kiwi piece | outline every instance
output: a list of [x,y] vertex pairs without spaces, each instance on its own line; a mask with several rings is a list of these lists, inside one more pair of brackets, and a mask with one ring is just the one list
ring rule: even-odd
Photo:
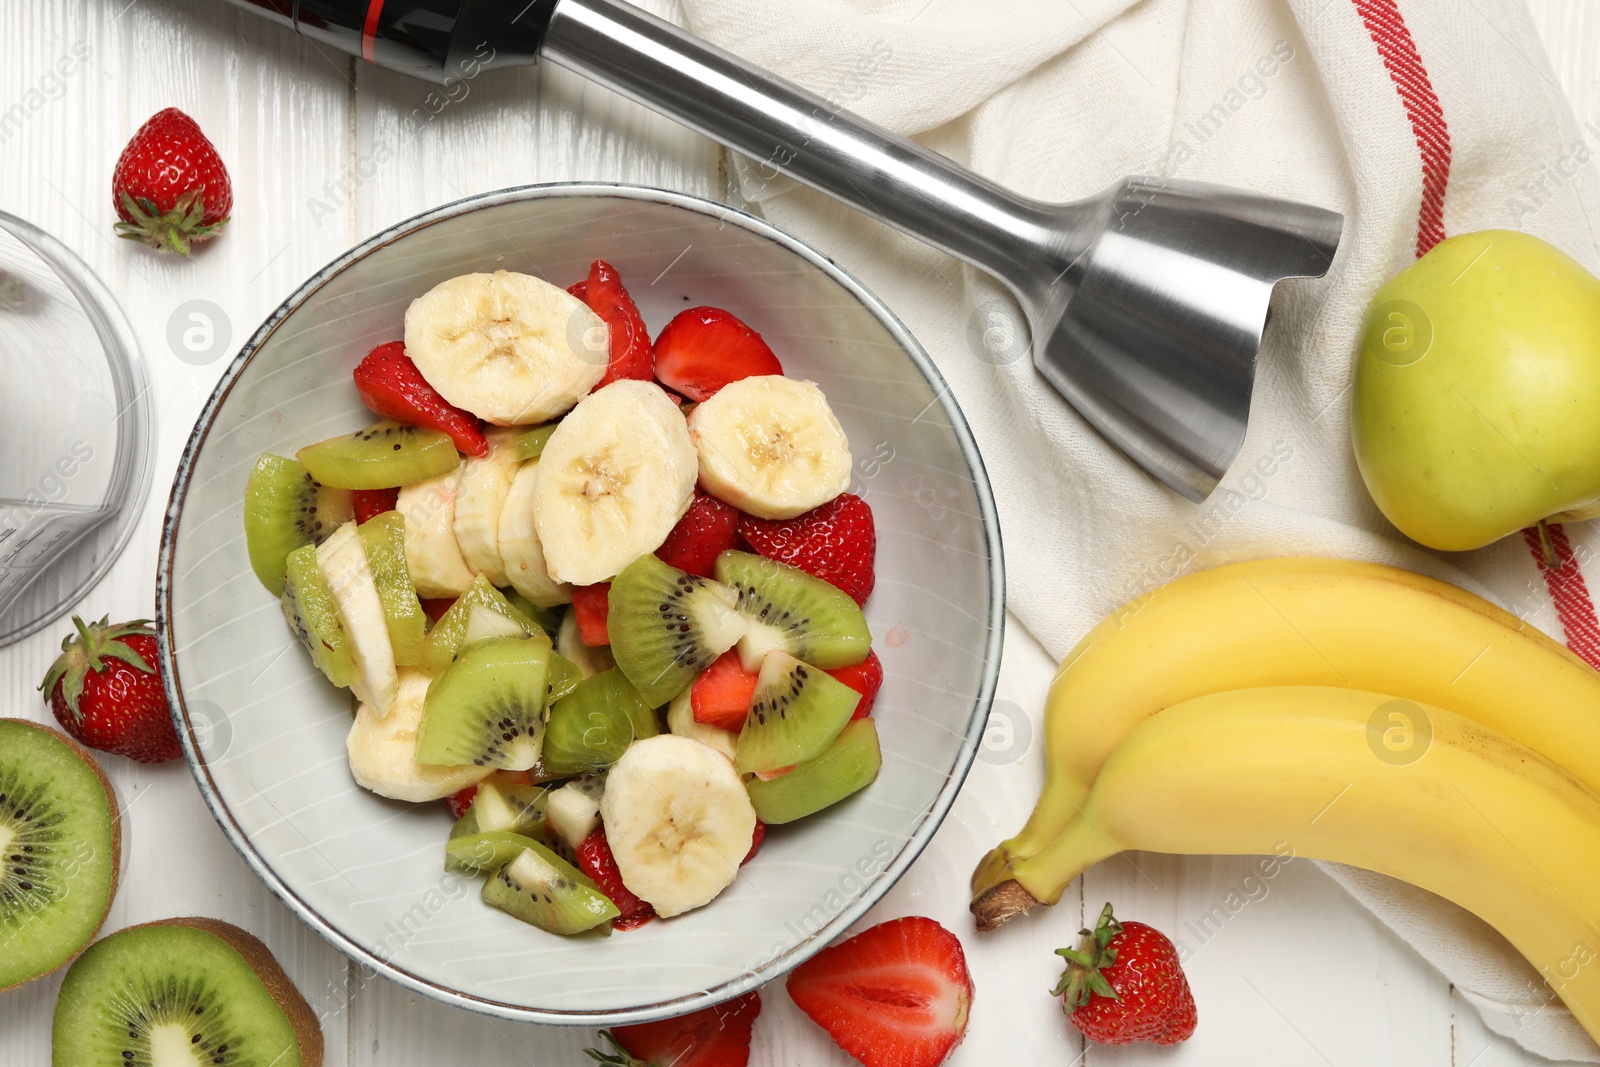
[[356,669],[328,586],[317,563],[315,545],[305,545],[290,553],[286,560],[286,573],[280,601],[291,628],[310,655],[314,663],[335,686],[349,687],[356,677]]
[[607,627],[616,663],[651,707],[663,705],[688,685],[721,653],[734,645],[745,629],[744,619],[734,610],[734,594],[727,587],[672,567],[648,553],[624,568],[611,584]]
[[580,668],[570,660],[553,652],[550,659],[550,690],[547,703],[552,704],[573,692],[584,677]]
[[520,429],[518,433],[508,438],[507,443],[514,450],[518,458],[524,461],[539,458],[559,422],[557,421]]
[[406,425],[392,420],[384,420],[362,430],[307,446],[297,451],[296,456],[313,478],[324,485],[353,490],[393,488],[427,480],[447,473],[459,466],[460,458],[452,439],[442,431]]
[[586,774],[611,766],[634,740],[655,736],[660,730],[655,712],[621,670],[614,668],[580,682],[572,693],[557,701],[550,707],[543,748],[542,765],[545,772],[560,777]]
[[546,607],[535,604],[516,590],[507,588],[500,590],[510,605],[554,638],[559,628],[561,620],[561,609],[557,607]]
[[512,861],[522,850],[539,843],[534,839],[511,831],[489,831],[463,836],[454,836],[447,840],[445,870],[460,873],[474,873],[497,870]]
[[753,779],[747,782],[747,789],[758,818],[764,823],[774,825],[795,821],[839,802],[875,781],[881,765],[881,755],[877,731],[873,719],[866,718],[849,723],[821,756],[799,764],[789,773],[767,781]]
[[424,765],[460,766],[473,765],[525,771],[538,763],[544,726],[544,711],[548,690],[550,643],[542,633],[534,637],[485,639],[465,648],[453,663],[428,687],[416,758]]
[[547,790],[518,780],[525,776],[497,773],[480,784],[471,804],[452,829],[450,839],[491,832],[506,832],[537,837],[543,837]]
[[861,695],[843,682],[781,650],[769,651],[761,668],[748,715],[738,739],[735,765],[741,774],[763,774],[792,766],[820,757],[848,723]]
[[550,792],[546,798],[545,816],[547,829],[546,839],[555,842],[556,847],[574,853],[579,844],[599,825],[600,803],[604,793],[606,778],[604,773],[575,778]]
[[298,461],[264,453],[258,460],[248,480],[245,493],[244,520],[247,552],[255,574],[273,595],[281,593],[284,582],[286,557],[299,546],[319,544],[354,515],[350,491],[319,484]]
[[483,901],[525,922],[556,934],[569,935],[590,930],[619,916],[620,912],[589,878],[571,864],[540,844],[533,843],[490,876],[482,892]]
[[442,671],[450,665],[464,644],[474,608],[479,607],[496,612],[515,623],[525,634],[537,637],[549,645],[548,635],[522,612],[511,605],[503,594],[480,575],[440,618],[428,633],[418,664],[422,669],[432,672]]
[[396,666],[415,665],[421,658],[425,636],[425,616],[407,566],[405,551],[405,520],[397,511],[388,511],[373,517],[357,527],[384,613]]
[[121,826],[118,806],[108,780],[84,747],[52,729],[19,719],[0,719],[0,991],[52,972],[82,951],[99,930],[115,893],[120,870]]
[[129,1067],[163,1067],[170,1064],[230,1067],[319,1067],[323,1061],[323,1036],[316,1016],[262,941],[229,924],[212,919],[182,918],[128,928],[100,940],[81,956],[64,978],[53,1020],[52,1057],[53,1067],[83,1067],[114,1064]]
[[830,669],[854,665],[866,660],[872,638],[860,608],[850,596],[833,585],[796,568],[747,552],[728,550],[717,556],[715,578],[736,591],[736,610],[747,619],[747,629],[737,644],[743,667],[752,673],[759,670],[767,651],[778,648],[812,665]]

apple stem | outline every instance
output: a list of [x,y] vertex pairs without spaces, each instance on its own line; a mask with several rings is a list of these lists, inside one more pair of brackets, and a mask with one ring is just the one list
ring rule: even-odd
[[1556,551],[1548,529],[1547,523],[1543,519],[1536,524],[1542,550],[1544,567],[1548,570],[1560,570],[1563,564]]

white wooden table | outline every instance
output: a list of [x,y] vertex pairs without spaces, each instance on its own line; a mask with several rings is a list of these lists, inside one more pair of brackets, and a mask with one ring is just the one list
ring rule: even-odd
[[[427,207],[496,187],[563,179],[629,180],[715,197],[724,189],[718,150],[712,144],[557,70],[488,75],[409,135],[400,119],[423,104],[428,88],[316,48],[214,0],[5,0],[0,5],[0,115],[22,103],[22,124],[0,128],[0,206],[42,225],[80,253],[118,295],[137,329],[153,383],[158,439],[154,492],[126,554],[77,609],[87,617],[150,615],[162,503],[183,442],[227,359],[200,366],[178,359],[167,343],[168,319],[181,302],[203,297],[226,309],[232,351],[303,278],[364,236]],[[1054,947],[1072,942],[1080,908],[1066,900],[1053,918],[980,942],[965,913],[965,884],[974,859],[1024,814],[1037,788],[1035,760],[977,764],[959,804],[922,860],[875,911],[873,920],[914,912],[936,916],[966,940],[978,990],[971,1031],[951,1063],[1226,1064],[1393,1064],[1408,1067],[1488,1067],[1540,1061],[1487,1032],[1445,981],[1305,863],[1290,864],[1215,934],[1188,944],[1202,1022],[1196,1038],[1175,1050],[1084,1048],[1045,992],[1055,979]],[[439,1006],[380,980],[362,981],[354,966],[304,928],[255,880],[216,828],[182,762],[151,768],[110,756],[103,761],[127,809],[132,835],[124,881],[106,928],[192,913],[232,920],[267,940],[323,1019],[330,1067],[440,1067],[449,1063],[579,1065],[594,1033],[507,1024]],[[186,262],[157,257],[112,237],[108,176],[123,142],[146,117],[171,104],[190,112],[218,145],[236,181],[235,219],[225,236]],[[1102,900],[1177,935],[1243,883],[1245,860],[1163,860],[1147,865],[1144,879],[1110,865],[1091,873],[1085,895],[1094,911]],[[1589,0],[1529,0],[1581,122],[1600,117],[1600,6]],[[28,1067],[48,1062],[51,1015],[60,975],[0,996],[0,1065]],[[773,987],[765,998],[752,1064],[843,1064],[850,1062]],[[0,652],[0,715],[50,718],[35,692],[63,632],[55,627]],[[1016,626],[1010,630],[1000,697],[1036,715],[1053,666]],[[57,58],[88,48],[88,61],[62,80],[48,73]]]

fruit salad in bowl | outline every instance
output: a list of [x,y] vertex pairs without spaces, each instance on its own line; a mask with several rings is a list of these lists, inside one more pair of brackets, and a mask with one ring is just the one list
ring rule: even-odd
[[971,440],[945,386],[905,330],[852,279],[802,244],[728,208],[650,189],[558,185],[487,195],[405,222],[338,260],[294,295],[244,348],[200,419],[174,486],[157,585],[162,664],[185,752],[218,822],[269,887],[319,932],[373,970],[446,1002],[525,1021],[619,1024],[668,1017],[734,997],[798,964],[861,916],[913,861],[948,808],[977,748],[997,672],[1002,585],[992,502]]

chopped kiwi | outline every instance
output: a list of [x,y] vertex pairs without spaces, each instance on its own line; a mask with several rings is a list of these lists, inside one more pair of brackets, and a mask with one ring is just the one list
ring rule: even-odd
[[480,784],[471,804],[452,829],[450,838],[503,831],[532,836],[543,836],[547,790],[516,780],[525,776],[498,773]]
[[550,660],[550,690],[547,702],[551,704],[573,692],[584,676],[579,667],[570,660],[558,654],[552,653]]
[[325,485],[346,489],[379,489],[399,487],[427,480],[448,473],[459,465],[460,459],[453,440],[442,431],[406,425],[392,420],[385,420],[361,430],[304,447],[295,454],[313,478]]
[[619,916],[620,912],[587,876],[544,846],[534,843],[489,877],[482,893],[483,901],[523,921],[553,933],[568,935],[590,930]]
[[[497,870],[513,860],[521,851],[539,843],[535,839],[511,831],[488,831],[462,836],[453,836],[447,841],[445,870],[461,873],[472,873]],[[538,831],[542,837],[542,823]]]
[[486,639],[470,646],[428,687],[416,758],[424,765],[458,766],[475,765],[510,770],[528,770],[538,761],[544,727],[544,708],[548,692],[549,640],[541,633],[535,637]]
[[793,567],[751,553],[729,550],[717,556],[715,578],[736,591],[736,610],[747,619],[747,630],[737,643],[742,664],[750,673],[759,670],[766,652],[777,648],[811,664],[830,670],[863,662],[870,649],[871,637],[862,612],[851,597],[833,585]]
[[350,491],[328,487],[313,479],[300,462],[270,454],[262,454],[253,469],[245,490],[244,521],[247,551],[255,574],[273,595],[283,591],[286,557],[299,546],[318,544],[354,515]]
[[73,965],[63,981],[53,1020],[52,1059],[53,1067],[85,1067],[116,1064],[122,1067],[321,1067],[323,1056],[323,1036],[316,1016],[263,943],[236,927],[212,919],[184,918],[125,929],[97,942]]
[[317,563],[315,545],[305,545],[289,554],[286,560],[286,572],[281,599],[284,613],[297,637],[310,654],[314,663],[335,686],[348,687],[355,681],[356,670],[330,591]]
[[735,644],[745,629],[744,619],[734,609],[733,594],[728,588],[670,566],[649,553],[630,564],[613,581],[609,595],[608,629],[612,652],[617,664],[651,707],[661,706],[683,689],[719,655]]
[[881,765],[881,755],[876,727],[872,719],[866,718],[849,723],[821,756],[799,764],[789,773],[767,781],[753,779],[746,783],[758,819],[769,825],[791,822],[817,812],[850,796],[875,780]]
[[579,682],[573,693],[557,701],[550,707],[543,748],[542,762],[544,771],[558,777],[585,774],[611,766],[634,740],[654,736],[659,732],[659,724],[654,711],[620,669],[613,669]]
[[600,803],[604,793],[606,777],[601,773],[575,778],[559,788],[551,790],[546,798],[545,817],[548,830],[547,839],[554,840],[562,850],[573,851],[599,825]]
[[539,458],[559,422],[552,422],[521,429],[508,439],[509,446],[515,450],[517,457],[524,461]]
[[0,719],[0,991],[52,972],[82,951],[100,928],[115,892],[120,868],[121,828],[118,808],[110,784],[84,748],[54,730],[19,719]]
[[463,644],[474,607],[486,608],[502,615],[518,625],[524,633],[550,644],[548,636],[523,613],[510,604],[504,595],[480,575],[440,618],[428,633],[418,664],[422,669],[433,672],[442,671],[451,664]]
[[860,693],[821,670],[777,649],[768,653],[762,665],[745,723],[739,735],[735,763],[738,772],[762,774],[796,765],[821,756],[849,721],[860,699]]
[[562,610],[558,607],[546,607],[535,604],[515,589],[503,589],[502,592],[507,601],[527,618],[554,637],[560,625]]
[[398,512],[387,510],[357,527],[383,610],[396,665],[405,666],[416,664],[421,657],[424,642],[425,616],[407,566],[405,554],[405,521]]

